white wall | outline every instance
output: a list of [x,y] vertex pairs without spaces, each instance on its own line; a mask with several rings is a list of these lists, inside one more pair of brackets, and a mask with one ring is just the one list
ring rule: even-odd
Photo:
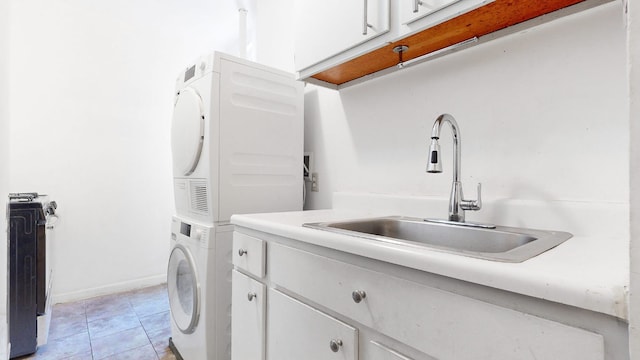
[[640,359],[640,124],[638,120],[640,116],[640,4],[638,0],[629,1],[627,44],[628,48],[630,99],[630,134],[631,138],[630,181],[631,192],[630,196],[631,210],[630,214],[631,234],[631,247],[630,251],[631,273],[630,321],[631,319],[630,334],[631,339],[630,343],[632,359]]
[[462,137],[462,178],[467,197],[475,198],[475,184],[482,181],[484,198],[490,200],[521,199],[555,203],[563,201],[628,204],[629,154],[625,35],[621,4],[616,2],[506,37],[337,92],[307,85],[305,107],[305,151],[314,151],[320,183],[320,193],[308,193],[307,209],[332,207],[331,198],[333,191],[448,197],[451,180],[451,142],[446,128],[441,142],[444,159],[444,174],[425,174],[429,136],[433,120],[442,112],[454,114],[460,125]]
[[[0,55],[0,317],[6,315],[6,280],[6,261],[7,257],[6,250],[6,231],[7,227],[6,218],[6,207],[7,195],[9,191],[9,143],[10,139],[9,134],[9,67],[8,56],[4,55]],[[5,1],[0,1],[0,54],[7,54],[9,50],[9,4]],[[5,344],[1,340],[0,344]],[[0,345],[0,354],[1,350],[2,345]]]
[[[0,358],[7,359],[7,351],[8,335],[6,323],[6,315],[7,279],[6,275],[7,263],[7,249],[6,245],[7,237],[6,207],[7,195],[9,191],[9,77],[9,67],[8,56],[4,55],[0,55]],[[9,50],[9,5],[7,1],[0,1],[0,54],[7,54]]]
[[170,218],[173,213],[172,181],[170,150],[170,127],[175,79],[180,71],[198,56],[216,49],[237,53],[237,13],[235,0],[133,1],[120,0],[93,2],[81,1],[13,0],[12,8],[10,60],[11,64],[11,132],[12,142],[10,187],[12,191],[36,191],[49,194],[58,201],[60,218],[55,237],[53,260],[55,268],[54,296],[60,302],[164,281],[169,248]]

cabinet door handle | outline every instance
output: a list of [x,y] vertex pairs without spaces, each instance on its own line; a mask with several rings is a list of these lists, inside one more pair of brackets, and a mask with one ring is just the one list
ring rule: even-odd
[[338,339],[334,339],[330,341],[330,348],[333,353],[334,351],[334,353],[339,351],[343,344],[342,340]]
[[246,254],[248,253],[248,251],[244,249],[240,248],[238,252],[239,256],[241,257]]
[[250,302],[255,298],[257,298],[257,294],[252,292],[248,293],[247,298],[249,302],[250,300]]
[[366,292],[362,290],[357,290],[352,292],[352,298],[355,303],[359,303],[364,299],[366,298]]
[[417,13],[419,10],[419,6],[424,4],[423,3],[423,2],[419,0],[414,0],[414,2],[413,13]]
[[364,4],[363,21],[363,28],[362,35],[367,35],[368,32],[368,28],[372,28],[373,27],[372,25],[368,23],[368,0],[364,0]]

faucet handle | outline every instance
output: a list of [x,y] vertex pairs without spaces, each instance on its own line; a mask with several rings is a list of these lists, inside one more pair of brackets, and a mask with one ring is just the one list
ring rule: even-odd
[[477,200],[462,200],[460,204],[460,207],[464,210],[472,210],[476,211],[481,209],[482,205],[481,194],[481,183],[478,183],[477,188]]

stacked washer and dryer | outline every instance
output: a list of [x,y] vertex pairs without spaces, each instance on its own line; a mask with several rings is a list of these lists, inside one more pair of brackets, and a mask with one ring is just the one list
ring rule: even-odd
[[171,253],[168,266],[167,283],[171,315],[172,336],[169,344],[178,357],[187,360],[230,360],[231,338],[231,257],[233,224],[228,223],[232,214],[302,210],[303,104],[303,85],[291,74],[217,52],[199,59],[184,70],[177,79],[172,130],[172,151],[176,216],[172,218],[171,237]]

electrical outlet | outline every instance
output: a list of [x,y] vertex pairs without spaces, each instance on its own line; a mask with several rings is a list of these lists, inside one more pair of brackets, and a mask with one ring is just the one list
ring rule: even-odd
[[318,174],[316,173],[311,173],[311,191],[314,192],[318,192]]
[[313,167],[313,154],[310,152],[305,152],[303,156],[303,177],[304,179],[309,181],[311,180],[310,175],[310,173],[314,170]]

